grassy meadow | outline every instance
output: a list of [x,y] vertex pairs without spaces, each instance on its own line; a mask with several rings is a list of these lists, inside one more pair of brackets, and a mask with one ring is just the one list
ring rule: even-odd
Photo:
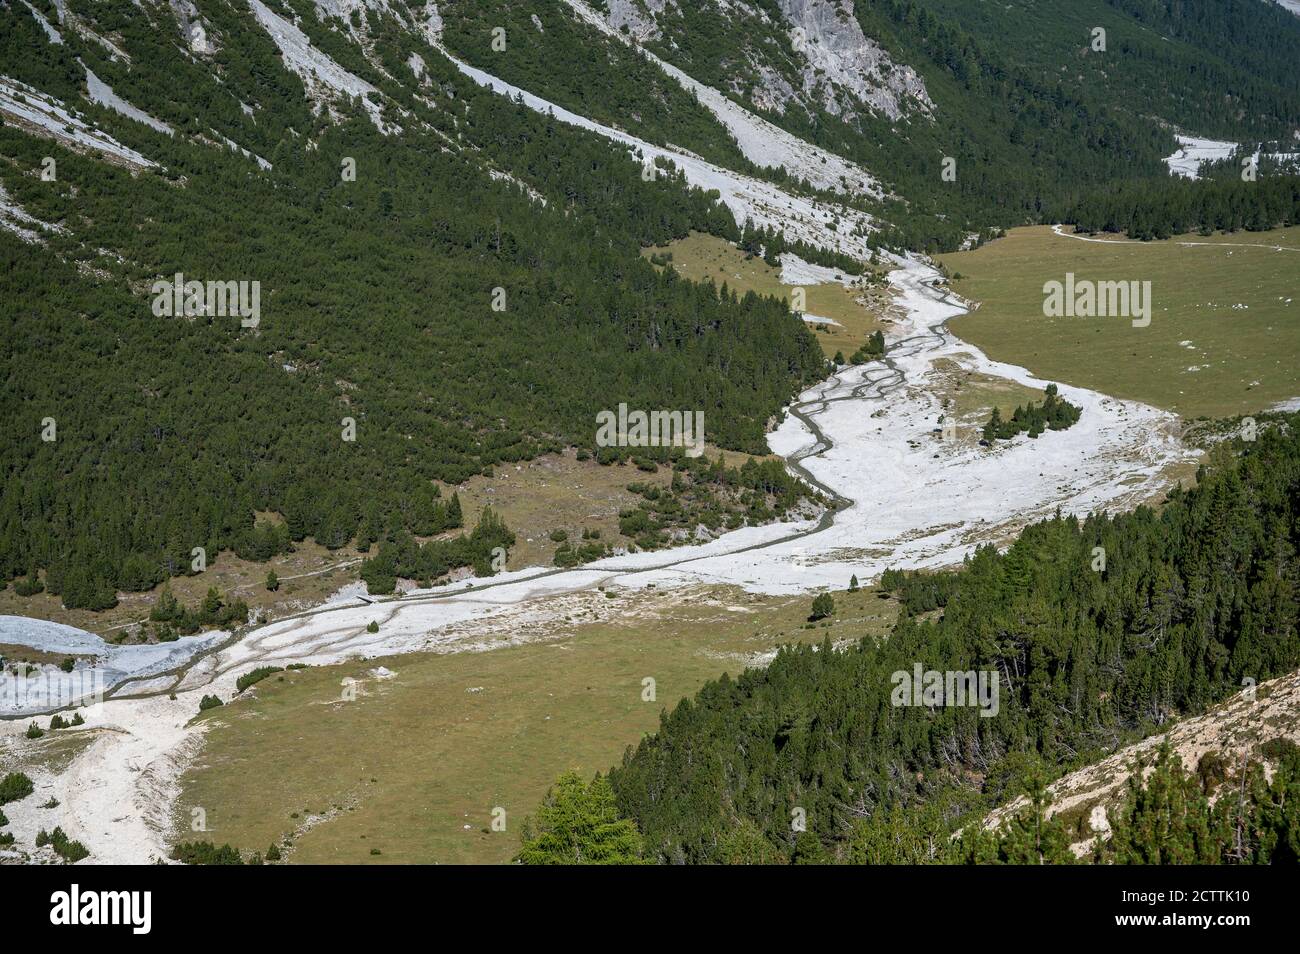
[[[196,837],[186,828],[192,807],[204,807],[209,831],[200,837],[263,853],[273,840],[291,839],[290,861],[301,863],[496,863],[508,861],[518,849],[520,828],[559,772],[573,767],[589,774],[617,763],[626,747],[657,727],[660,713],[725,671],[738,672],[784,642],[831,639],[836,642],[887,632],[896,617],[896,604],[873,590],[835,594],[836,615],[809,628],[806,622],[812,597],[775,598],[719,587],[674,594],[617,592],[618,611],[597,623],[575,623],[564,638],[480,652],[417,654],[288,672],[268,678],[235,703],[201,716],[211,722],[203,751],[185,776],[176,812],[178,841]],[[349,677],[359,680],[356,701],[342,702],[341,681]],[[505,808],[506,831],[491,830],[492,810]],[[656,701],[641,701],[646,676],[656,680]],[[382,665],[394,674],[381,679],[370,673]]]
[[[940,257],[958,292],[981,303],[979,310],[951,322],[954,332],[995,358],[1027,367],[1039,376],[1170,409],[1185,417],[1228,417],[1256,412],[1300,394],[1300,228],[1206,237],[1192,235],[1158,243],[1092,242],[1054,234],[1050,227],[1021,228],[979,249]],[[1149,327],[1134,327],[1126,318],[1045,318],[1043,285],[1049,281],[1064,281],[1068,271],[1081,281],[1152,281],[1152,318]]]

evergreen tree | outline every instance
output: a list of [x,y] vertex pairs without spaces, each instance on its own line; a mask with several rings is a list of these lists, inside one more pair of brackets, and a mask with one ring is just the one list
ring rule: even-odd
[[828,617],[834,614],[835,610],[834,600],[830,593],[822,593],[814,598],[812,605],[812,611],[810,616],[810,620],[815,621]]
[[563,773],[551,788],[534,818],[526,819],[522,838],[523,846],[515,860],[524,864],[643,864],[641,838],[633,822],[619,816],[613,793],[604,777],[597,775],[589,784],[575,771]]

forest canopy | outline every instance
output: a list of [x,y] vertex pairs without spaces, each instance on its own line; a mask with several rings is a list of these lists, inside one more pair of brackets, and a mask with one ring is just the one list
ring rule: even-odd
[[[1165,506],[1116,516],[1056,517],[1028,527],[1005,553],[984,546],[956,573],[938,575],[888,573],[882,583],[900,596],[904,610],[890,636],[839,649],[828,644],[786,646],[768,667],[713,681],[663,715],[658,732],[642,740],[608,775],[622,817],[635,823],[650,858],[665,862],[916,860],[906,847],[943,841],[961,825],[1033,787],[1239,692],[1245,678],[1262,681],[1300,667],[1300,414],[1251,443],[1238,442],[1236,459],[1202,472],[1195,490],[1172,490]],[[891,673],[924,670],[996,672],[1000,686],[1000,710],[990,719],[971,707],[894,706]],[[790,824],[795,808],[807,819],[803,832]],[[1002,848],[969,844],[981,859]]]

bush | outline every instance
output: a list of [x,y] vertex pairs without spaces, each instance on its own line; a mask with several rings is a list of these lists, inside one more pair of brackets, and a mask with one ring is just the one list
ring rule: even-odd
[[283,671],[282,667],[269,666],[265,666],[254,669],[238,678],[236,684],[236,691],[241,693],[249,687],[275,673]]
[[1216,750],[1209,750],[1202,755],[1197,766],[1197,773],[1203,791],[1207,794],[1212,794],[1218,786],[1228,779],[1229,771],[1229,766],[1222,753]]
[[89,856],[89,850],[79,841],[70,840],[60,827],[57,826],[51,834],[43,829],[38,833],[36,840],[36,847],[49,846],[68,863],[74,863]]
[[7,774],[0,782],[0,805],[19,800],[28,796],[34,791],[34,786],[29,777],[20,772]]
[[71,657],[66,657],[60,664],[60,669],[66,673],[70,673],[74,671],[76,662],[75,658]]
[[869,337],[868,341],[857,350],[850,358],[850,364],[859,364],[882,357],[885,353],[885,345],[882,331],[877,330]]
[[1300,747],[1290,739],[1285,736],[1278,736],[1262,744],[1260,750],[1263,756],[1271,762],[1278,763],[1289,757],[1300,755]]
[[815,598],[812,605],[812,612],[809,618],[813,622],[833,615],[835,611],[834,602],[832,596],[828,593],[822,593]]
[[155,623],[166,624],[182,634],[194,634],[205,628],[230,629],[247,622],[249,613],[247,605],[244,601],[238,600],[227,604],[222,594],[215,587],[210,589],[197,607],[192,609],[184,606],[171,592],[169,587],[164,586],[150,612],[150,620]]
[[222,701],[215,695],[204,695],[201,699],[199,706],[200,712],[223,705]]
[[243,863],[238,851],[227,843],[219,848],[209,841],[183,843],[174,847],[170,855],[171,859],[190,865],[239,865]]
[[379,626],[377,621],[372,620],[367,624],[366,631],[369,633],[379,633]]
[[28,739],[39,739],[44,735],[44,731],[33,720],[30,724],[25,734]]
[[33,571],[28,577],[19,579],[14,582],[14,588],[17,595],[25,597],[32,596],[44,591],[44,585]]
[[561,543],[568,539],[567,531],[563,529],[555,529],[550,532],[549,537],[553,542]]
[[1078,421],[1081,415],[1081,408],[1060,398],[1057,386],[1049,383],[1045,389],[1045,398],[1041,406],[1030,401],[1026,407],[1017,407],[1009,421],[1003,421],[998,407],[993,409],[991,416],[982,433],[983,440],[990,444],[999,439],[1008,439],[1026,430],[1031,438],[1037,438],[1045,429],[1065,430]]

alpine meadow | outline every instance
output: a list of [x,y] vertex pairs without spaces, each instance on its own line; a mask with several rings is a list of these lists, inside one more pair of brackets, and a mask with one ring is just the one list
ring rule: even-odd
[[[867,887],[899,919],[984,915],[1011,891],[1040,919],[1069,897],[1072,925],[1086,934],[1160,926],[1246,930],[1285,918],[1285,884],[1256,870],[1300,859],[1300,2],[1282,0],[11,0],[0,2],[0,405],[0,865],[24,866],[10,897],[21,919],[189,939],[192,883],[158,866],[292,866],[276,889],[240,903],[247,924],[270,926],[343,867],[348,900],[398,905],[397,924],[415,924],[425,888],[350,876],[360,865],[905,865]],[[65,864],[110,866],[112,892],[57,874]]]

